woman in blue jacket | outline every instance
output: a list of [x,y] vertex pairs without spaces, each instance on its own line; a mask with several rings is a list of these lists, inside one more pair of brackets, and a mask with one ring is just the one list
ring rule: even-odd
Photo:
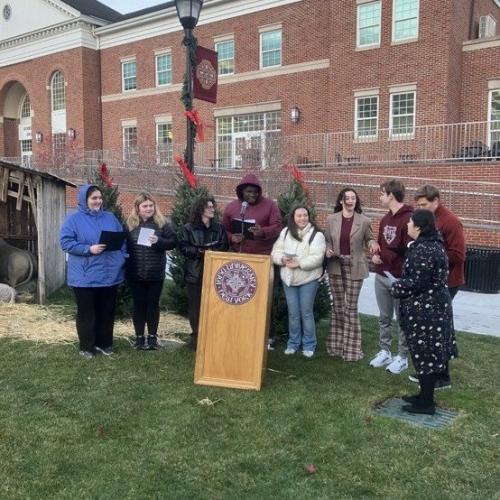
[[124,264],[127,256],[124,243],[120,251],[106,251],[106,245],[98,244],[102,231],[123,231],[122,225],[112,213],[104,210],[102,194],[97,186],[86,184],[81,187],[78,194],[78,210],[66,218],[60,232],[61,249],[69,254],[67,280],[68,285],[74,289],[77,307],[76,325],[80,346],[80,354],[89,360],[98,352],[108,355],[112,355],[113,333],[117,287],[124,279]]

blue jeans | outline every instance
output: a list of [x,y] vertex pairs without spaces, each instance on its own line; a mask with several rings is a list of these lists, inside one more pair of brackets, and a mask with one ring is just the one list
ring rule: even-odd
[[288,286],[283,283],[284,290],[288,308],[288,313],[289,327],[287,348],[298,350],[302,342],[303,350],[314,352],[317,344],[314,314],[314,306],[315,298],[319,285],[319,281],[315,280],[300,286]]

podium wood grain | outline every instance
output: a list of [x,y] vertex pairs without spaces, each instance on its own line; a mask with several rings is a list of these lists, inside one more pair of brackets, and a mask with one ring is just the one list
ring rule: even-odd
[[[194,380],[195,384],[260,390],[263,380],[267,359],[267,341],[272,297],[273,267],[269,256],[248,254],[219,252],[206,252],[205,256],[198,343]],[[246,263],[255,273],[258,282],[253,297],[244,304],[229,304],[218,295],[215,284],[217,272],[226,264],[236,261]]]

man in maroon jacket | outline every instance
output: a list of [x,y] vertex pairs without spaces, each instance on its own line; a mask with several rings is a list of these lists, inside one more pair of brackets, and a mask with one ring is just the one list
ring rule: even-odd
[[[379,311],[379,342],[380,350],[370,362],[370,366],[378,368],[386,366],[387,371],[394,374],[398,374],[407,369],[408,365],[407,355],[408,351],[405,335],[401,330],[399,324],[399,300],[394,298],[391,293],[391,289],[394,278],[400,278],[407,244],[411,240],[407,232],[407,225],[413,211],[412,207],[403,203],[405,191],[403,183],[398,180],[394,179],[380,185],[381,191],[380,200],[383,207],[389,210],[380,222],[378,237],[379,252],[373,255],[372,262],[376,265],[375,288],[375,293]],[[399,339],[398,346],[398,354],[393,357],[391,353],[392,335],[392,321],[395,313],[398,321],[397,330]]]
[[[282,228],[282,222],[280,210],[274,201],[263,196],[261,183],[254,174],[247,174],[236,188],[237,199],[229,203],[224,210],[223,219],[223,224],[226,230],[232,251],[245,253],[270,255],[275,241],[279,235]],[[249,229],[252,237],[246,237],[239,233],[233,232],[234,226],[240,224],[242,219],[249,222],[254,226]],[[275,311],[271,310],[271,325],[269,336],[268,348],[272,349],[275,342],[275,337],[273,329]],[[275,266],[273,297],[280,283],[279,272]]]
[[[277,205],[274,201],[263,196],[261,184],[257,177],[253,174],[247,174],[236,188],[237,199],[229,203],[224,210],[223,221],[232,250],[238,252],[270,255],[274,243],[282,228],[281,214]],[[246,238],[241,234],[231,232],[233,220],[241,220],[243,217],[245,221],[254,221],[254,227],[249,230],[254,235],[252,239]]]
[[[465,283],[464,274],[464,270],[466,247],[463,227],[459,218],[440,202],[440,194],[438,189],[431,185],[425,185],[416,191],[414,198],[418,207],[419,208],[431,210],[435,215],[437,229],[441,232],[444,242],[445,249],[449,262],[449,268],[448,287],[452,301],[460,288]],[[435,389],[452,387],[447,364],[445,373],[436,380]],[[418,382],[416,375],[410,375],[410,380]]]

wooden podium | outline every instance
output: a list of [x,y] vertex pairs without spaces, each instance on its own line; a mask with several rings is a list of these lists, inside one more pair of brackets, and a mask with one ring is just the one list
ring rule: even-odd
[[249,254],[220,252],[206,252],[205,257],[198,342],[194,380],[196,384],[260,390],[264,376],[267,358],[267,341],[271,307],[273,279],[273,268],[270,256]]

